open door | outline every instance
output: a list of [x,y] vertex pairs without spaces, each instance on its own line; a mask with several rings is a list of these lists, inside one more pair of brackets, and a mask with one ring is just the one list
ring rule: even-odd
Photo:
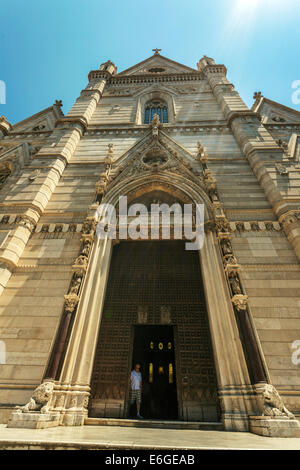
[[[173,326],[166,326],[146,325],[144,326],[135,326],[132,369],[136,363],[140,363],[143,380],[141,414],[148,419],[177,419],[178,415],[177,390],[176,387],[176,371]],[[135,410],[131,408],[130,413],[135,417]]]

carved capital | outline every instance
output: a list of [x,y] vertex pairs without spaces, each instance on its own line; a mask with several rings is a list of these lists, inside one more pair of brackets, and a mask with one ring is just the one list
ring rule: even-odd
[[[230,225],[223,212],[223,207],[219,204],[215,204],[214,207],[215,217],[218,234],[219,238],[229,238],[228,236],[230,231]],[[227,236],[223,237],[223,235]]]
[[282,215],[279,219],[280,223],[282,223],[284,228],[287,228],[289,225],[300,221],[300,211],[299,211],[292,210]]
[[78,295],[74,294],[68,294],[64,296],[65,300],[64,307],[65,311],[68,312],[73,313],[79,301],[79,299]]
[[16,218],[15,223],[18,226],[24,227],[28,229],[31,232],[35,231],[36,225],[32,220],[25,216],[20,216]]
[[238,264],[236,259],[234,255],[232,254],[226,254],[224,257],[223,261],[224,263],[224,268],[227,275],[238,273],[241,269],[241,266]]
[[97,222],[95,218],[93,217],[89,218],[86,218],[83,224],[81,232],[85,235],[89,235],[93,234],[96,228]]
[[73,271],[78,275],[84,274],[85,273],[87,269],[88,259],[87,255],[79,255],[76,259],[72,267]]
[[233,304],[238,311],[246,311],[248,302],[248,296],[246,295],[241,294],[237,294],[231,299]]

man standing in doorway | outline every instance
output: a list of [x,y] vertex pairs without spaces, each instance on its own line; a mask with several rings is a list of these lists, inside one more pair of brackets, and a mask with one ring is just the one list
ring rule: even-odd
[[135,403],[136,401],[137,411],[137,418],[139,419],[143,419],[143,418],[140,414],[141,399],[142,385],[142,376],[140,370],[140,365],[141,364],[137,363],[131,373],[130,382],[131,386],[130,397],[130,401],[131,405]]

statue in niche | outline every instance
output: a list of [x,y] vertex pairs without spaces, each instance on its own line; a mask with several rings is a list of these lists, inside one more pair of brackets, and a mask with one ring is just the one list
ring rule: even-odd
[[237,273],[230,273],[229,276],[229,282],[231,286],[232,291],[234,295],[242,294],[239,278]]

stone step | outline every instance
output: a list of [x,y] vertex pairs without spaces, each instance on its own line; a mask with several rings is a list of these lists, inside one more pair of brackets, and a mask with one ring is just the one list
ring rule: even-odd
[[132,419],[101,418],[87,417],[84,422],[85,425],[93,426],[112,426],[131,427],[152,428],[175,429],[198,430],[205,430],[212,431],[220,430],[220,431],[224,430],[223,423],[217,422],[194,422],[162,420],[154,420],[144,419],[140,420]]

